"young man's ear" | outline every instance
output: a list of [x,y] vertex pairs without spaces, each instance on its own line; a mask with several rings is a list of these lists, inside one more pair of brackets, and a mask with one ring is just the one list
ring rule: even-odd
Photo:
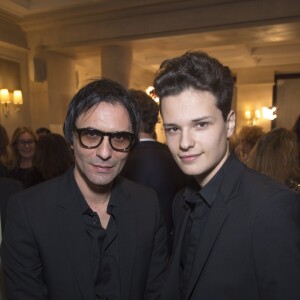
[[227,138],[228,138],[234,133],[235,127],[235,112],[232,110],[231,110],[228,115],[227,118]]

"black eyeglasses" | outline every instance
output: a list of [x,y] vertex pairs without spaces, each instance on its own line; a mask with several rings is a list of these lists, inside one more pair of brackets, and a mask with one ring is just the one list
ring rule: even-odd
[[92,149],[97,148],[102,142],[105,136],[109,136],[109,142],[113,150],[120,152],[128,152],[135,142],[135,135],[132,133],[123,131],[119,132],[103,132],[95,129],[89,128],[75,128],[76,133],[77,133],[79,138],[80,144],[83,148]]
[[33,139],[29,139],[31,140],[18,140],[14,143],[19,147],[25,147],[26,145],[30,146],[34,144],[35,142],[35,140]]

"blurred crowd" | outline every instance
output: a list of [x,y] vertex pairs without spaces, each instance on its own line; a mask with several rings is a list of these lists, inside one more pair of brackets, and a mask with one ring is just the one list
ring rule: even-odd
[[0,177],[10,178],[21,182],[25,188],[27,188],[62,174],[66,171],[73,162],[73,155],[70,147],[63,136],[56,133],[52,133],[48,128],[40,128],[34,132],[31,128],[26,126],[15,129],[10,140],[6,130],[1,124],[0,126]]
[[262,127],[255,125],[242,127],[230,140],[231,151],[244,163],[249,167],[276,180],[281,183],[286,185],[293,190],[300,193],[300,115],[295,122],[294,126],[290,129],[282,128],[275,128],[265,133]]

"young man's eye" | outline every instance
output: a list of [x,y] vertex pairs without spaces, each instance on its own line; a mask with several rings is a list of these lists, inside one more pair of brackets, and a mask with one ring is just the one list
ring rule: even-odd
[[171,127],[169,128],[165,128],[165,132],[168,134],[174,134],[178,132],[179,132],[179,128],[175,127]]
[[204,128],[207,127],[208,123],[206,122],[200,122],[196,124],[196,127],[200,128]]

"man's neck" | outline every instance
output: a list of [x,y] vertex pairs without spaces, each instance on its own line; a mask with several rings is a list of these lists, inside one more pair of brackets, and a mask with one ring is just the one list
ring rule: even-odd
[[154,139],[153,134],[146,133],[142,132],[141,133],[140,131],[139,136],[140,141],[145,140],[151,140],[155,141],[155,137]]
[[107,204],[109,200],[111,193],[112,185],[114,184],[110,183],[102,186],[96,185],[92,183],[78,171],[76,167],[75,166],[74,173],[75,180],[81,192],[86,200],[90,206],[103,205]]

